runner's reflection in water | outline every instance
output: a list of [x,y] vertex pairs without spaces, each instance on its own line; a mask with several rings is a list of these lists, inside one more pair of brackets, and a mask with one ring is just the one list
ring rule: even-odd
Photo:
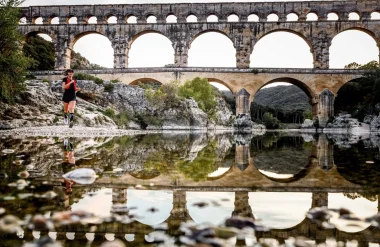
[[[62,167],[64,173],[68,173],[67,172],[76,168],[75,165],[74,146],[72,141],[71,138],[65,138],[64,141],[64,157]],[[61,180],[62,187],[63,185],[65,188],[66,193],[70,194],[71,192],[72,194],[72,186],[74,183],[74,181],[63,178]]]

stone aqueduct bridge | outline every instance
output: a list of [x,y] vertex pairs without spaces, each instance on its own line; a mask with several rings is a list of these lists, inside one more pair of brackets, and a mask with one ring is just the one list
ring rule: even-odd
[[[267,83],[280,80],[298,84],[308,94],[314,107],[313,113],[320,118],[320,122],[323,126],[327,118],[333,114],[333,107],[334,96],[342,85],[358,76],[343,72],[329,71],[329,48],[334,37],[342,31],[355,29],[363,31],[370,35],[379,46],[380,42],[380,20],[371,20],[371,13],[380,11],[380,1],[317,1],[313,2],[229,3],[160,4],[110,5],[42,6],[21,8],[21,17],[27,22],[18,28],[25,36],[43,32],[51,37],[55,46],[56,59],[55,68],[61,70],[70,67],[71,52],[76,42],[85,35],[92,33],[102,34],[110,40],[114,51],[114,71],[98,72],[100,77],[125,79],[127,84],[137,80],[154,79],[164,83],[171,79],[174,72],[181,75],[181,80],[200,76],[222,82],[235,93],[244,88],[250,95],[250,101],[257,90]],[[255,45],[262,37],[276,31],[286,31],[301,36],[309,46],[314,60],[314,69],[305,73],[301,70],[283,70],[279,73],[272,73],[271,69],[264,73],[256,74],[245,71],[250,66],[250,57]],[[236,50],[236,69],[227,70],[187,69],[188,53],[192,43],[198,36],[207,32],[219,32],[231,40]],[[124,69],[128,67],[128,54],[132,44],[140,36],[147,33],[160,33],[170,40],[174,49],[174,66],[165,70],[144,69],[135,71]],[[286,21],[287,15],[292,13],[298,16],[298,21]],[[334,13],[340,18],[336,21],[326,20],[329,13]],[[276,14],[279,21],[271,22],[266,19],[269,14]],[[308,16],[311,12],[319,17],[317,21],[307,21]],[[177,23],[166,23],[167,16],[176,16]],[[351,12],[359,15],[359,20],[351,21],[348,17]],[[216,15],[219,22],[206,22],[210,15]],[[186,22],[189,15],[197,16],[197,22]],[[238,22],[227,22],[230,15],[238,16]],[[157,17],[157,23],[148,23],[147,19],[151,16]],[[251,14],[258,16],[258,22],[248,21]],[[137,18],[137,23],[126,23],[132,15]],[[92,17],[97,17],[97,24],[89,24],[88,20]],[[69,24],[69,18],[77,17],[77,24]],[[117,24],[108,23],[110,17],[116,17]],[[246,112],[250,109],[238,108],[237,114]],[[36,20],[41,17],[43,24],[36,24]],[[60,24],[52,24],[53,19],[58,20]]]

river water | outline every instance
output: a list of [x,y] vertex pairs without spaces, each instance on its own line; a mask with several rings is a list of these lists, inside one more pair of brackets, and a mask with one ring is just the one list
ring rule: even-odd
[[[249,135],[188,133],[178,134],[156,134],[114,137],[65,138],[61,137],[15,137],[3,136],[0,143],[0,246],[99,246],[115,239],[121,239],[120,246],[154,246],[161,242],[161,246],[180,246],[185,244],[201,246],[274,246],[282,245],[311,246],[377,246],[380,241],[380,230],[376,224],[365,219],[377,214],[379,210],[380,178],[380,136],[365,136],[281,133],[271,132],[261,136]],[[227,219],[233,217],[247,217],[263,228],[236,234],[222,240],[202,245],[196,237],[183,238],[186,226],[201,229],[218,226],[224,227]],[[355,217],[355,221],[338,220],[321,223],[305,216],[308,211],[317,207],[350,210]],[[97,176],[95,181],[85,178],[73,184],[64,180],[61,175],[80,168],[92,168]],[[301,236],[302,244],[297,243]]]

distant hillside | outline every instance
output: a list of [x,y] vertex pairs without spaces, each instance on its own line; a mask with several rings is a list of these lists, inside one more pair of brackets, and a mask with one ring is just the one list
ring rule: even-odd
[[279,86],[267,88],[262,89],[255,94],[254,102],[260,105],[267,106],[275,109],[287,111],[296,110],[311,111],[311,105],[309,104],[309,100],[306,94],[298,87],[294,85],[289,86]]
[[72,51],[71,56],[71,68],[74,69],[104,69],[106,68],[96,64],[91,64],[88,60],[79,53]]

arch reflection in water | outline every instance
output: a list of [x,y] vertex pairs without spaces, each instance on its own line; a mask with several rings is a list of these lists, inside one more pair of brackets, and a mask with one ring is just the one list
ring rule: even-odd
[[[362,218],[370,217],[378,213],[378,196],[367,196],[356,193],[329,193],[328,196],[329,204],[329,208],[345,208],[349,210],[359,217]],[[364,222],[354,222],[347,224],[343,221],[332,222],[339,230],[347,232],[358,232],[363,230],[369,227],[372,223]]]
[[306,175],[306,171],[310,164],[310,157],[312,154],[312,142],[305,142],[302,137],[279,137],[274,134],[269,134],[262,137],[253,139],[251,143],[251,150],[253,154],[254,165],[263,175],[273,180],[281,182],[290,182]]
[[[128,195],[127,208],[136,208],[132,210],[131,209],[131,213],[137,216],[137,221],[144,224],[151,225],[157,225],[163,222],[169,218],[173,205],[173,191],[163,191],[141,190],[134,190],[128,189],[127,192]],[[151,210],[153,207],[156,211]]]
[[95,215],[104,217],[110,215],[112,204],[112,189],[108,188],[104,188],[91,195],[87,194],[81,199],[76,203],[75,202],[72,206],[72,211],[81,210],[86,211]]
[[[234,192],[186,192],[187,207],[190,217],[198,224],[206,223],[210,223],[214,225],[218,225],[224,222],[224,220],[231,217],[234,209]],[[197,203],[205,203],[208,204],[204,207],[199,207]]]
[[312,201],[312,194],[310,193],[270,192],[249,192],[249,204],[251,207],[253,213],[259,220],[260,218],[262,224],[277,229],[282,229],[289,228],[293,227],[302,222],[305,218],[305,213],[310,209]]

